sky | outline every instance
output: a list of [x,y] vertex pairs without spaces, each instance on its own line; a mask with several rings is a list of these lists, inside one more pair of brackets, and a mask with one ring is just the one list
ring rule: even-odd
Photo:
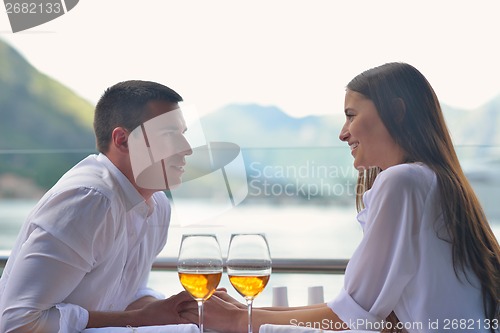
[[398,61],[408,62],[418,68],[432,84],[441,102],[464,109],[475,109],[500,94],[500,46],[498,42],[500,2],[496,0],[463,1],[459,0],[376,0],[369,1],[296,0],[80,0],[76,7],[59,18],[23,32],[12,33],[6,12],[0,10],[0,38],[12,45],[37,69],[61,82],[94,104],[106,88],[120,81],[133,79],[158,81],[180,92],[187,104],[195,105],[200,113],[208,113],[230,103],[252,103],[277,106],[290,115],[296,117],[337,113],[343,113],[345,86],[354,76],[367,69],[387,62]]

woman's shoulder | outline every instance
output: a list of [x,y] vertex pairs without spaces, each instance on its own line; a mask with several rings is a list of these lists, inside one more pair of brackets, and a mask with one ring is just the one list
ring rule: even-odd
[[430,190],[434,186],[435,182],[436,176],[433,170],[429,168],[426,164],[417,162],[418,163],[411,163],[399,164],[388,168],[383,171],[377,176],[376,183],[384,183],[384,186],[405,187],[410,187],[414,189]]

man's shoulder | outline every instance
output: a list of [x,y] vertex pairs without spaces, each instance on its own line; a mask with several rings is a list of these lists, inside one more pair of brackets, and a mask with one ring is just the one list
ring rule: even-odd
[[77,164],[67,172],[60,179],[51,190],[51,192],[71,191],[77,189],[87,189],[98,193],[110,199],[114,196],[114,180],[109,170],[97,159],[97,155],[90,155]]

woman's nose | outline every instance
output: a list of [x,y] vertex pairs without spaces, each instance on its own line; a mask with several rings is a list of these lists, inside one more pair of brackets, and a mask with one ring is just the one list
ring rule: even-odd
[[340,140],[343,141],[347,141],[349,137],[350,134],[346,125],[344,125],[340,132],[339,137]]

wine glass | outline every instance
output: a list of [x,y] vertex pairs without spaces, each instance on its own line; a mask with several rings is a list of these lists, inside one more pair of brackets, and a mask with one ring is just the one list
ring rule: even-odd
[[238,293],[242,295],[246,301],[248,309],[248,332],[252,333],[252,306],[254,298],[263,291],[269,280],[271,272],[271,259],[268,244],[264,235],[260,234],[232,234],[230,240],[227,261],[226,263],[228,276],[231,283]]
[[203,333],[203,304],[215,291],[220,281],[223,269],[223,262],[219,244],[215,235],[209,234],[192,234],[188,235],[183,235],[178,258],[177,268],[180,282],[184,288],[198,303],[199,325],[200,333]]

